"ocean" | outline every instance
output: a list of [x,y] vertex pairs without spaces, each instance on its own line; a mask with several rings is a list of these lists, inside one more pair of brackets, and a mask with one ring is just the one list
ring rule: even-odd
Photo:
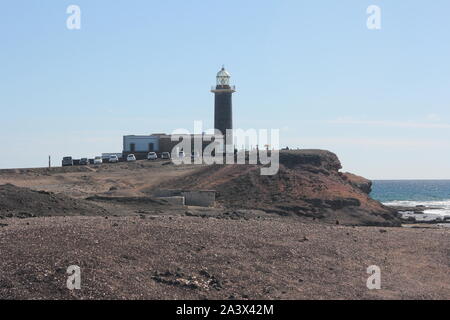
[[430,207],[430,210],[425,210],[424,213],[436,215],[450,215],[450,180],[375,180],[373,183],[371,197],[381,202],[386,205],[409,206],[414,207],[420,205]]

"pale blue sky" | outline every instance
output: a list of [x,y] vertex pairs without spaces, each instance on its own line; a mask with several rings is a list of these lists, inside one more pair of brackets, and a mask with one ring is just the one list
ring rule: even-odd
[[[392,178],[450,178],[450,19],[450,2],[446,0],[420,1],[340,0],[276,0],[269,1],[255,0],[125,1],[85,0],[59,1],[3,0],[0,5],[0,142],[2,146],[0,168],[46,166],[48,154],[59,164],[62,156],[89,157],[105,152],[121,152],[123,134],[169,133],[176,128],[192,129],[194,120],[203,120],[206,128],[213,126],[213,96],[209,91],[222,64],[226,65],[238,90],[234,97],[234,124],[240,128],[281,128],[281,144],[293,147],[328,149],[338,154],[346,170],[375,179]],[[374,4],[382,9],[382,29],[377,31],[366,29],[367,7]],[[82,11],[81,30],[68,30],[66,8],[72,4],[79,5]]]

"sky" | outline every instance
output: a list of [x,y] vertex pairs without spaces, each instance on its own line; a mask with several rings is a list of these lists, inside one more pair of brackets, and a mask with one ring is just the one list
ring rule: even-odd
[[[245,129],[279,129],[281,146],[326,149],[336,153],[342,162],[343,169],[373,179],[450,179],[450,22],[448,15],[450,4],[448,0],[401,0],[395,1],[373,0],[270,0],[192,0],[188,1],[118,0],[113,1],[97,0],[46,1],[2,0],[0,4],[0,142],[2,146],[0,168],[38,167],[47,165],[50,154],[54,165],[59,165],[63,156],[90,157],[106,152],[122,152],[123,135],[134,134],[169,133],[178,128],[193,130],[194,121],[202,120],[206,129],[213,127],[214,98],[210,90],[223,63],[231,75],[237,90],[233,97],[234,127]],[[68,5],[77,5],[81,10],[81,30],[67,29]],[[373,30],[367,28],[367,7],[377,5],[381,11],[381,29]]]

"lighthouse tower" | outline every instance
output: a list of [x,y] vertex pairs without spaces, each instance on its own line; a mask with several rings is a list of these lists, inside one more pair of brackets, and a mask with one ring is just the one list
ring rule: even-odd
[[[232,112],[232,95],[235,91],[235,86],[230,86],[230,73],[223,68],[218,72],[216,77],[217,81],[216,86],[212,88],[211,92],[215,93],[215,117],[214,128],[219,131],[225,136],[227,132],[227,129],[231,130],[233,129]],[[228,134],[227,136],[227,143],[231,143],[233,142],[228,140]]]

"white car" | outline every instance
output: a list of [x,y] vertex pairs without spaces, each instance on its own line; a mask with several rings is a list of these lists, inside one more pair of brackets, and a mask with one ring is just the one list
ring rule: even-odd
[[158,158],[156,153],[154,152],[149,152],[147,158],[149,160],[156,160]]
[[94,159],[94,165],[98,165],[103,163],[102,157],[100,156],[96,156]]
[[119,159],[117,155],[111,155],[109,158],[109,163],[115,163],[119,162]]
[[136,161],[136,158],[134,154],[129,154],[127,157],[127,162],[132,162]]

